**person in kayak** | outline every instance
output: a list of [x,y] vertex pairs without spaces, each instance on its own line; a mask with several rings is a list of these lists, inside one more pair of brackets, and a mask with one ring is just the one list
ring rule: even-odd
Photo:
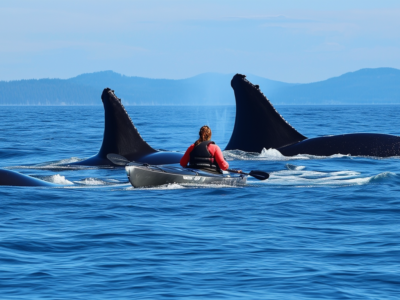
[[200,128],[199,134],[199,138],[194,144],[190,145],[183,156],[180,161],[180,165],[183,167],[187,167],[198,169],[202,169],[213,172],[222,173],[221,169],[222,170],[226,170],[229,168],[229,164],[225,160],[220,149],[211,139],[212,133],[210,128],[205,125]]

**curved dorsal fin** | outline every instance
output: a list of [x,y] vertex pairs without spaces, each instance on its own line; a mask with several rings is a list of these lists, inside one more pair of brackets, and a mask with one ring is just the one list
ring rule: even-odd
[[107,88],[103,90],[101,98],[103,102],[105,113],[105,126],[102,146],[97,156],[105,159],[108,153],[113,153],[121,155],[132,161],[157,151],[147,144],[140,135],[122,104],[120,99],[116,97],[113,90]]
[[254,85],[247,80],[244,75],[236,74],[230,82],[235,94],[236,104],[236,117],[233,132],[230,141],[224,150],[232,150],[236,149],[251,152],[261,152],[263,148],[277,148],[292,144],[307,139],[301,134],[285,121],[281,115],[276,110],[260,90],[258,85]]

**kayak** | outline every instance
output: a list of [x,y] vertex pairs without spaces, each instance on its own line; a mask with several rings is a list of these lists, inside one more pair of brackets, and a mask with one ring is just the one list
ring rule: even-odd
[[194,169],[168,165],[159,165],[155,166],[146,164],[140,164],[132,162],[126,165],[125,167],[129,180],[133,187],[137,188],[144,187],[151,187],[175,183],[180,184],[202,184],[200,185],[206,184],[229,185],[235,186],[236,185],[245,185],[247,181],[247,175],[241,174],[234,174],[227,172],[220,174],[208,172],[204,170]]

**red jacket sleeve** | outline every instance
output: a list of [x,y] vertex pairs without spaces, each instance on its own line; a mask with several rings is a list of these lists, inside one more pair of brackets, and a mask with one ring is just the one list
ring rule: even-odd
[[222,152],[218,146],[214,144],[209,144],[208,147],[208,149],[211,155],[213,155],[220,168],[223,170],[227,170],[229,167],[229,165],[224,159]]
[[194,144],[193,144],[189,146],[184,155],[181,159],[180,161],[180,165],[183,167],[186,167],[190,160],[190,154],[194,147]]

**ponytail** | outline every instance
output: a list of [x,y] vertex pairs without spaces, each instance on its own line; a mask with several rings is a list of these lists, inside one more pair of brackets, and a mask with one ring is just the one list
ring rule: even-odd
[[206,125],[205,125],[200,128],[199,135],[200,136],[198,140],[193,144],[196,146],[200,144],[200,143],[205,141],[209,141],[211,138],[212,133],[210,128]]

